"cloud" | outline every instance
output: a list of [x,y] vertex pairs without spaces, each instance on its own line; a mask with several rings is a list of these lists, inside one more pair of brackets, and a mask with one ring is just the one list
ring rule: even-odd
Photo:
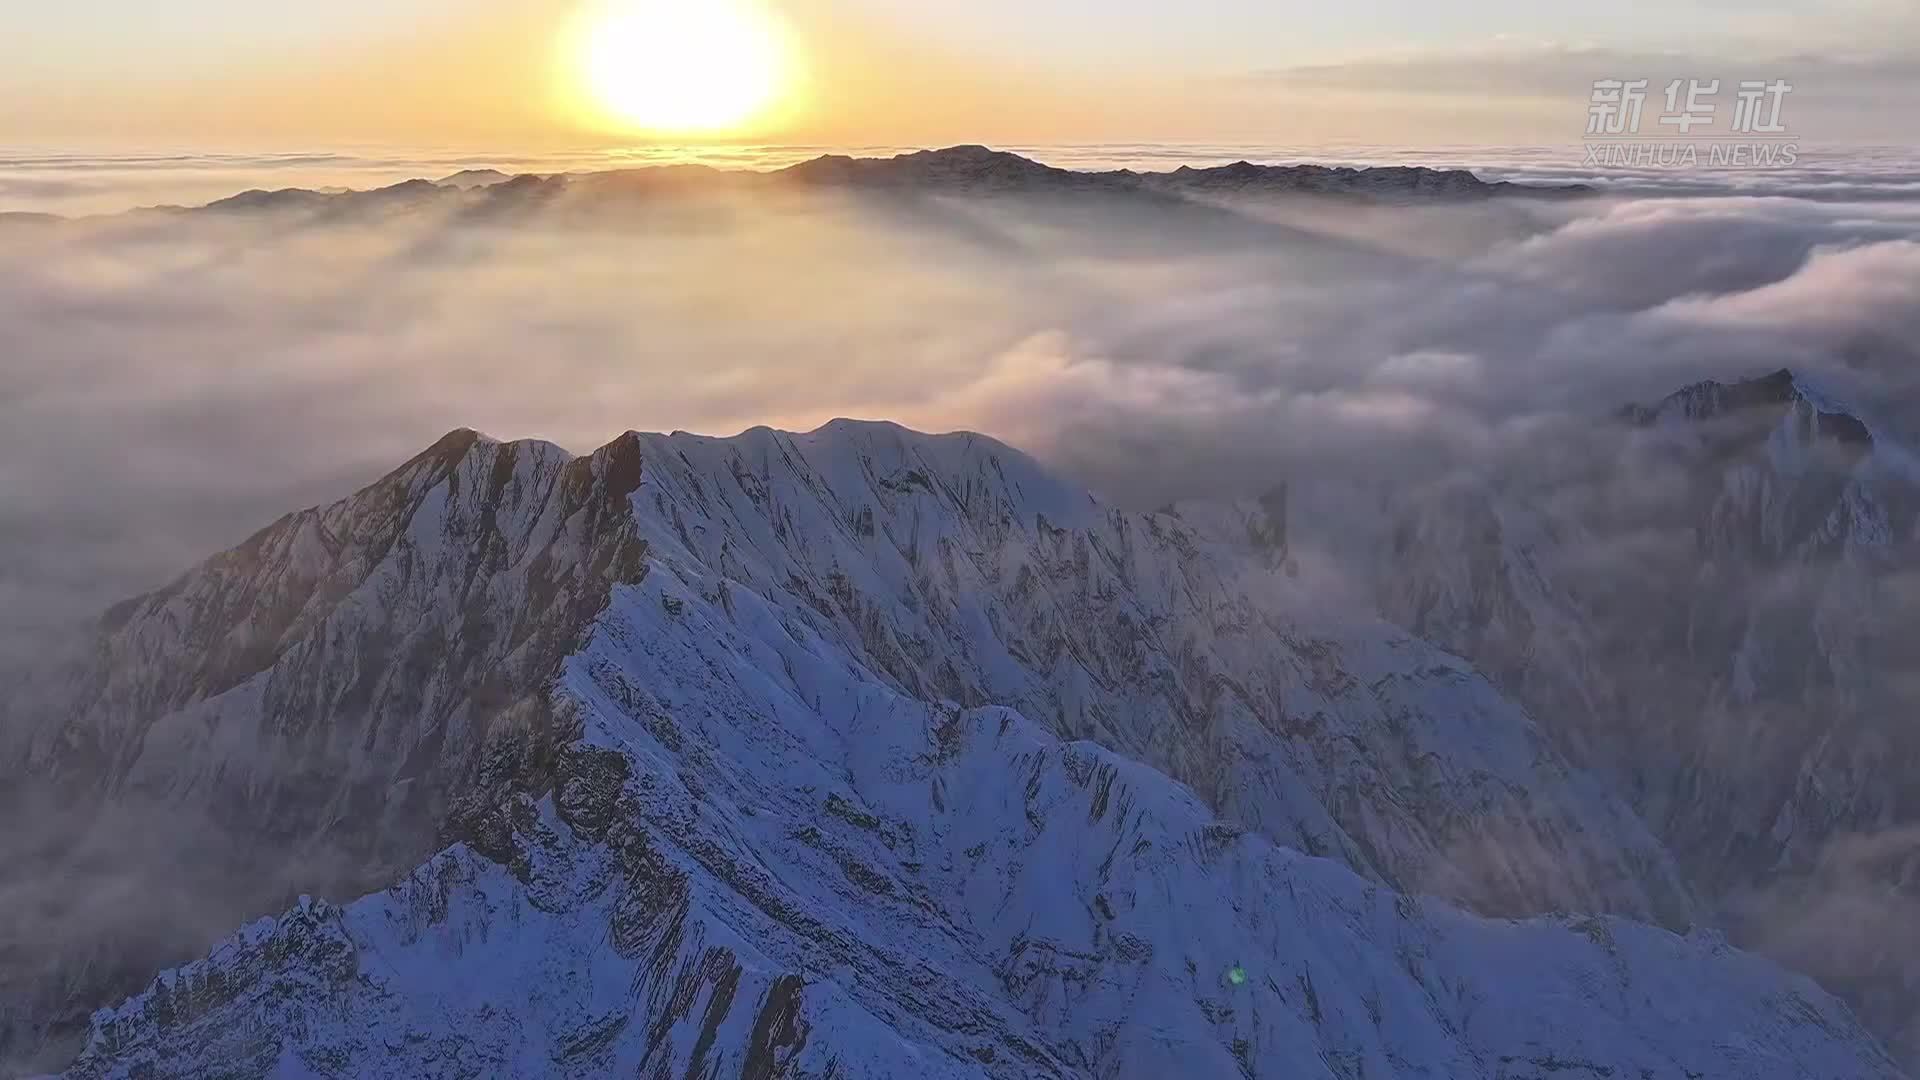
[[1762,950],[1797,969],[1829,983],[1855,987],[1854,999],[1863,1019],[1908,1061],[1920,1052],[1920,1017],[1911,1012],[1912,988],[1920,977],[1920,903],[1911,887],[1912,874],[1920,864],[1920,827],[1908,825],[1873,832],[1842,834],[1824,845],[1814,866],[1738,896],[1729,905]]
[[698,199],[585,225],[560,204],[509,222],[465,218],[439,204],[360,217],[142,214],[25,231],[0,254],[0,319],[13,333],[0,377],[0,473],[8,487],[0,578],[15,611],[66,617],[158,580],[292,507],[345,492],[456,425],[551,438],[584,450],[629,427],[733,431],[765,420],[803,427],[846,413],[983,429],[1035,447],[1125,502],[1261,490],[1281,460],[1299,469],[1440,471],[1478,465],[1531,423],[1661,395],[1686,381],[1795,364],[1883,394],[1911,379],[1913,266],[1920,216],[1913,205],[1746,197],[1378,208],[1331,216],[1312,206],[1190,207],[1157,217],[1111,206],[1056,213],[1012,204],[851,200],[827,195],[783,207]]
[[1783,331],[1832,335],[1869,327],[1904,336],[1920,329],[1920,312],[1913,301],[1920,292],[1920,244],[1906,238],[1848,247],[1825,247],[1812,250],[1802,268],[1792,275],[1743,292],[1713,297],[1687,296],[1664,304],[1658,314],[1730,327],[1761,326]]
[[[1803,36],[1760,41],[1744,48],[1731,44],[1715,51],[1632,49],[1619,46],[1503,38],[1468,46],[1430,47],[1354,55],[1338,62],[1288,66],[1239,76],[1238,83],[1249,90],[1291,95],[1370,95],[1403,99],[1408,110],[1434,111],[1471,105],[1509,114],[1516,123],[1531,117],[1535,135],[1547,137],[1557,116],[1562,143],[1582,138],[1592,88],[1598,80],[1649,79],[1645,132],[1664,133],[1655,123],[1665,88],[1672,80],[1718,80],[1725,93],[1713,134],[1725,134],[1733,87],[1745,80],[1787,80],[1793,87],[1784,115],[1794,131],[1810,141],[1900,141],[1920,100],[1920,51],[1911,46],[1912,35],[1895,33],[1840,42],[1806,41]],[[1892,27],[1893,12],[1878,19]],[[1910,10],[1899,17],[1911,26]]]
[[[9,229],[0,250],[0,491],[0,662],[39,662],[54,632],[169,576],[292,509],[344,495],[459,425],[588,450],[628,428],[733,432],[758,423],[805,428],[845,414],[983,431],[1027,448],[1117,502],[1148,508],[1179,498],[1259,496],[1286,481],[1301,501],[1297,557],[1326,597],[1371,595],[1354,557],[1392,543],[1391,494],[1430,491],[1461,499],[1501,486],[1553,519],[1616,522],[1564,553],[1570,581],[1617,581],[1699,559],[1679,521],[1697,496],[1680,464],[1606,420],[1616,408],[1707,377],[1745,377],[1789,365],[1894,417],[1919,415],[1920,205],[1884,196],[1866,199],[1731,195],[1367,207],[1309,202],[1154,205],[834,194],[759,200],[724,194],[592,204],[563,195],[494,215],[456,199],[254,213],[154,213]],[[1815,930],[1783,923],[1777,948],[1790,958],[1821,949]],[[1901,167],[1876,160],[1833,181],[1856,190]],[[1854,916],[1857,890],[1817,907],[1818,927]],[[218,932],[181,910],[163,917],[188,936]],[[46,894],[15,881],[0,892],[42,906]],[[1864,942],[1832,954],[1843,971]]]

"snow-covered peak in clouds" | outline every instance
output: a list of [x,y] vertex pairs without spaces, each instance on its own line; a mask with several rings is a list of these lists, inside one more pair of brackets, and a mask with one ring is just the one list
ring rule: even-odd
[[[1322,612],[1280,563],[1171,517],[1115,511],[995,440],[841,420],[809,434],[625,435],[589,457],[459,431],[353,498],[291,516],[158,593],[119,607],[35,741],[34,767],[84,814],[207,812],[240,864],[271,849],[297,864],[268,882],[216,877],[236,922],[281,907],[276,888],[330,896],[248,929],[90,1022],[77,1075],[192,1075],[223,1068],[294,1075],[684,1075],[1223,1076],[1897,1075],[1843,1007],[1809,983],[1685,928],[1696,908],[1665,850],[1638,818],[1465,663],[1382,623]],[[59,1025],[59,1004],[139,987],[143,974],[86,967],[76,943],[13,1021]],[[147,950],[182,957],[199,944],[178,935]]]

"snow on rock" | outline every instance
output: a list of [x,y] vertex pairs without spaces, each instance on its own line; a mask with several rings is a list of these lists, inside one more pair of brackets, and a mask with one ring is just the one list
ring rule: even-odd
[[[437,849],[501,776],[534,766],[568,734],[557,731],[545,686],[615,582],[644,572],[627,505],[640,466],[632,439],[580,460],[547,443],[503,444],[463,430],[451,434],[380,482],[332,506],[290,515],[163,589],[110,610],[92,650],[36,724],[30,753],[1,781],[54,833],[48,853],[70,852],[80,869],[55,860],[8,868],[48,904],[63,900],[45,881],[98,881],[123,909],[98,910],[108,900],[90,896],[88,921],[39,920],[49,932],[27,938],[0,932],[0,946],[15,959],[0,968],[0,1061],[76,1037],[91,1007],[206,946],[208,933],[281,906],[292,888],[345,897],[384,885]],[[142,835],[156,826],[171,858],[155,859]]]
[[[559,767],[557,794],[527,802],[504,860],[457,845],[389,889],[341,909],[317,902],[251,926],[204,961],[163,975],[140,997],[97,1014],[75,1077],[200,1075],[212,1067],[265,1076],[365,1076],[1226,1077],[1897,1076],[1837,1001],[1708,935],[1686,937],[1613,918],[1496,922],[1396,893],[1215,819],[1188,789],[1093,744],[1060,742],[1005,707],[962,710],[910,700],[829,656],[788,658],[836,708],[821,713],[779,688],[686,607],[664,625],[653,588],[622,589],[608,624],[570,668],[562,695],[585,715],[585,737]],[[670,662],[704,657],[722,691],[703,709],[673,712],[631,683],[634,633],[645,628]]]
[[1689,902],[1657,844],[1631,814],[1556,756],[1528,719],[1464,664],[1379,622],[1315,610],[1281,574],[1166,517],[1124,514],[1051,477],[1024,455],[978,435],[916,436],[892,425],[839,423],[802,437],[758,430],[732,440],[653,436],[635,508],[656,567],[707,590],[748,589],[914,698],[1012,706],[1062,737],[1096,741],[1191,784],[1222,814],[1309,853],[1334,853],[1380,879],[1509,915],[1553,909],[1616,911],[1684,924]]
[[[1532,712],[1576,764],[1602,771],[1672,850],[1712,922],[1726,922],[1739,939],[1830,979],[1909,1060],[1920,1060],[1920,952],[1874,919],[1845,914],[1849,888],[1878,905],[1910,905],[1916,889],[1912,783],[1920,750],[1911,719],[1920,701],[1914,674],[1912,579],[1920,563],[1920,476],[1913,453],[1846,404],[1789,370],[1739,382],[1702,382],[1621,415],[1621,464],[1600,476],[1561,477],[1564,487],[1548,492],[1463,485],[1399,498],[1394,547],[1363,572],[1388,616],[1465,657]],[[1853,841],[1880,835],[1894,845],[1865,868],[1832,865]]]
[[[1895,1075],[1843,1008],[1808,983],[1702,937],[1682,938],[1614,916],[1685,923],[1693,905],[1663,849],[1629,809],[1560,757],[1527,717],[1463,662],[1377,622],[1319,611],[1267,557],[1205,537],[1176,517],[1115,512],[991,439],[841,421],[806,436],[757,429],[732,439],[628,434],[589,458],[459,433],[352,500],[296,516],[108,620],[97,659],[37,743],[45,768],[108,803],[126,792],[231,805],[242,849],[289,844],[316,857],[309,892],[341,898],[400,882],[341,908],[317,900],[242,934],[92,1021],[76,1075],[495,1075],[1480,1076]],[[1570,910],[1584,917],[1504,923],[1449,906],[1504,916]]]

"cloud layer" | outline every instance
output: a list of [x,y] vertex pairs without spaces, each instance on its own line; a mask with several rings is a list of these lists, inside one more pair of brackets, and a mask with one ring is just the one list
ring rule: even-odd
[[[0,663],[36,663],[62,631],[298,507],[345,495],[459,425],[589,450],[628,428],[733,432],[758,423],[805,429],[842,414],[983,431],[1022,446],[1127,506],[1311,488],[1296,558],[1344,604],[1370,598],[1341,554],[1381,543],[1383,492],[1503,485],[1554,511],[1611,515],[1629,525],[1572,554],[1588,578],[1694,557],[1664,522],[1689,510],[1687,484],[1623,442],[1611,412],[1707,377],[1739,378],[1790,365],[1891,433],[1913,437],[1920,413],[1920,208],[1882,183],[1901,168],[1875,159],[1818,191],[1613,194],[1589,200],[1371,206],[1283,200],[1228,205],[856,195],[639,197],[611,209],[557,198],[505,219],[479,215],[459,199],[402,200],[345,213],[326,204],[272,212],[145,213],[61,223],[0,222],[0,551]],[[1762,943],[1835,979],[1873,969],[1872,940],[1841,931],[1853,912],[1895,918],[1908,904],[1878,892],[1876,850],[1912,846],[1908,830],[1841,842],[1805,882],[1746,902]],[[18,866],[74,861],[59,838],[30,840]],[[64,902],[19,878],[14,899],[53,919]],[[98,858],[99,896],[125,879],[115,858]],[[163,905],[157,922],[216,933]],[[1549,167],[1509,158],[1511,175],[1542,175]]]
[[293,507],[341,494],[456,426],[553,439],[583,451],[628,428],[733,431],[761,422],[804,428],[842,414],[983,430],[1038,451],[1122,502],[1258,492],[1281,470],[1426,471],[1482,467],[1522,432],[1665,393],[1688,381],[1796,366],[1874,403],[1904,401],[1920,336],[1920,203],[1733,196],[1350,208],[1281,203],[1140,213],[1137,208],[859,199],[823,193],[801,202],[678,201],[587,223],[564,212],[506,223],[469,220],[438,204],[365,216],[140,214],[50,226],[11,225],[0,251],[0,323],[11,329],[0,377],[0,472],[10,496],[0,514],[0,587],[13,628],[70,618],[150,585]]

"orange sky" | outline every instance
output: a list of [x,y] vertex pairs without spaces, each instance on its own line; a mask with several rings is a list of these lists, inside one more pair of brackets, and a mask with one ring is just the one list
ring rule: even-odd
[[[611,124],[581,99],[565,44],[568,2],[532,0],[477,18],[447,12],[396,27],[351,47],[238,50],[187,70],[141,71],[0,97],[0,138],[14,131],[30,139],[77,135],[122,139],[202,137],[243,142],[327,139],[529,145],[629,140],[647,134]],[[1144,79],[1090,81],[1042,65],[943,48],[935,35],[910,33],[878,19],[856,19],[822,9],[806,22],[784,21],[800,80],[775,114],[741,130],[712,133],[714,140],[835,144],[918,142],[978,137],[1048,139],[1072,132],[1152,126],[1173,119],[1157,117],[1169,89]]]
[[[1592,78],[1711,75],[1800,80],[1800,102],[1835,101],[1813,137],[1911,137],[1920,73],[1912,57],[1920,26],[1910,0],[1752,0],[1731,20],[1723,0],[1669,0],[1576,8],[1487,0],[1440,6],[1418,0],[1353,0],[1334,6],[1279,0],[980,0],[956,6],[912,0],[757,0],[781,13],[805,82],[778,113],[749,129],[713,133],[716,141],[832,145],[1209,140],[1410,143],[1578,141]],[[647,133],[610,127],[567,92],[576,59],[558,46],[584,0],[339,0],[263,5],[251,0],[67,0],[12,15],[0,43],[0,145],[97,140],[165,145],[394,143],[528,148],[646,139]]]

